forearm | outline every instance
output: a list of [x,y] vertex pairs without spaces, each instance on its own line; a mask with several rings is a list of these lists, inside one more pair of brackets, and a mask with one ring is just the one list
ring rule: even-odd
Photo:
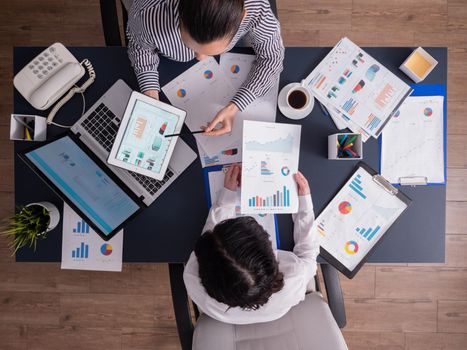
[[130,33],[128,36],[129,40],[128,45],[128,55],[136,76],[141,91],[144,92],[151,90],[160,91],[158,67],[159,63],[159,57],[153,48],[148,47],[143,43],[135,39]]
[[244,110],[252,101],[265,95],[278,82],[280,74],[283,70],[284,48],[282,41],[279,24],[272,13],[269,10],[264,16],[252,33],[252,45],[256,55],[256,60],[248,78],[238,91],[232,100],[239,108],[240,110]]
[[311,195],[299,196],[299,212],[293,215],[294,225],[294,239],[295,245],[293,251],[298,257],[311,263],[316,261],[317,256],[319,253],[319,248],[320,244],[319,239],[312,229],[314,221],[314,213]]

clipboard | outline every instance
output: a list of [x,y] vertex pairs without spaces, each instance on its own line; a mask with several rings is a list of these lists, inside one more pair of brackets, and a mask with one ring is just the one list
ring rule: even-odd
[[[313,233],[321,235],[320,255],[349,279],[353,278],[364,264],[368,258],[381,243],[391,227],[407,209],[412,201],[400,189],[395,187],[364,162],[359,162],[339,190],[316,219],[313,225]],[[378,224],[368,225],[369,222]],[[384,216],[388,217],[384,223]],[[382,206],[388,204],[387,208]]]
[[[211,187],[209,175],[211,173],[219,172],[224,173],[225,169],[226,169],[231,165],[229,164],[225,165],[219,165],[203,168],[206,200],[209,208],[211,208],[212,204],[211,191]],[[280,249],[280,239],[278,225],[277,214],[266,214],[273,217],[273,222],[272,227],[273,225],[275,233],[267,232],[272,236],[274,233],[275,241],[272,246],[276,249]],[[248,215],[251,216],[257,220],[257,221],[264,226],[266,216],[265,214],[259,215],[252,215]],[[240,209],[240,202],[239,200],[238,205]],[[267,230],[267,227],[264,228]]]
[[[443,138],[443,162],[444,182],[428,182],[428,178],[425,174],[420,174],[416,176],[410,176],[400,177],[398,183],[393,183],[394,186],[402,186],[406,185],[411,186],[440,186],[446,185],[447,173],[447,107],[446,84],[425,84],[421,85],[413,84],[411,86],[413,90],[411,96],[443,96]],[[383,145],[382,136],[380,136],[378,141],[380,153],[379,164],[379,171],[382,172],[382,155]]]

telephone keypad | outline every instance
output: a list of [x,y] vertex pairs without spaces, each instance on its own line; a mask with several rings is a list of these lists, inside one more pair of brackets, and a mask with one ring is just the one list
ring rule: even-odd
[[41,79],[50,72],[60,65],[63,61],[60,56],[55,53],[56,50],[52,47],[47,50],[38,56],[28,67],[32,73]]

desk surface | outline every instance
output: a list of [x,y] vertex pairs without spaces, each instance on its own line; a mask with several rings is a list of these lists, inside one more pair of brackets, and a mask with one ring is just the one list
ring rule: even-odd
[[[151,206],[125,227],[123,260],[127,262],[182,262],[186,261],[203,226],[207,213],[201,164],[197,159]],[[382,242],[369,259],[370,262],[393,263],[422,262],[444,262],[445,246],[445,206],[446,190],[445,185],[402,189],[414,202],[385,236]],[[327,160],[327,136],[337,131],[331,120],[323,115],[316,104],[312,114],[302,121],[292,121],[283,117],[278,110],[276,122],[302,124],[300,170],[310,179],[316,216],[320,212],[339,189],[356,163],[351,161],[339,162]],[[96,82],[85,92],[87,106],[91,106],[118,78],[123,78],[133,89],[138,90],[137,82],[128,60],[125,48],[117,47],[102,48],[70,48],[71,52],[79,59],[89,58],[95,69],[97,76]],[[37,201],[50,201],[62,210],[62,201],[15,155],[15,204],[19,205]],[[280,88],[291,82],[299,81],[311,71],[329,51],[329,48],[287,48],[280,83]],[[16,257],[17,261],[61,261],[61,222],[57,228],[50,232],[47,239],[40,241],[35,252],[27,248],[20,250]],[[412,83],[397,68],[411,52],[411,48],[365,48],[367,52],[408,83]],[[427,50],[440,63],[423,83],[428,84],[447,84],[447,48],[428,48]],[[55,121],[69,125],[79,118],[82,107],[81,96],[75,96],[58,114]],[[180,63],[162,59],[160,67],[162,86],[196,62]],[[279,222],[281,249],[293,249],[292,224],[290,215],[280,215]],[[35,56],[42,48],[14,48],[14,68],[15,74]],[[364,161],[378,170],[379,158],[379,148],[377,140],[371,139],[364,146]],[[15,90],[14,97],[14,113],[46,115],[46,113],[34,110]],[[63,133],[63,129],[49,126],[48,137]],[[15,142],[15,153],[30,146],[27,142]],[[193,137],[186,142],[196,151],[196,147]]]

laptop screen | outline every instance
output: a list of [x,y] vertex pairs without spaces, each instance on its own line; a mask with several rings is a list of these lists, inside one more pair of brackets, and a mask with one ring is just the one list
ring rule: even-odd
[[24,154],[49,181],[50,181],[104,233],[108,235],[117,228],[133,214],[139,210],[140,206],[106,174],[96,162],[90,157],[67,135]]

